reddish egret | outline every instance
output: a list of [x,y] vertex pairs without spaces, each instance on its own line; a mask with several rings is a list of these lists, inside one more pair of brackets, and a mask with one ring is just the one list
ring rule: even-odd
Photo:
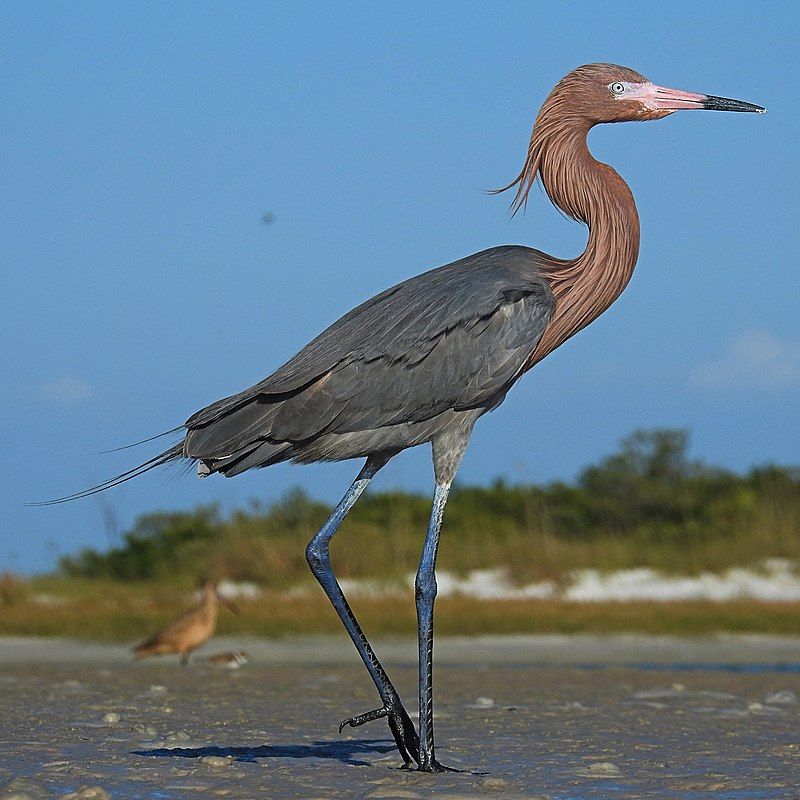
[[[201,476],[217,472],[227,476],[289,460],[304,463],[366,457],[360,474],[305,551],[309,565],[342,620],[378,690],[382,707],[345,720],[341,727],[386,718],[404,763],[431,772],[443,769],[434,757],[432,667],[436,553],[446,498],[477,418],[500,405],[508,391],[527,370],[605,311],[621,293],[632,275],[639,249],[639,221],[631,190],[614,169],[593,159],[585,141],[590,128],[599,123],[660,119],[685,108],[763,113],[762,107],[735,100],[656,86],[631,68],[596,63],[573,70],[557,84],[537,115],[523,169],[507,189],[517,187],[512,209],[523,207],[534,181],[540,180],[551,201],[567,215],[589,226],[588,245],[579,257],[565,261],[524,246],[495,247],[425,273],[385,291],[347,313],[264,381],[198,411],[185,423],[182,441],[139,467],[76,496],[103,490],[167,462],[184,458],[198,463]],[[375,474],[399,451],[427,442],[432,444],[435,479],[432,513],[415,582],[419,652],[419,734],[414,727],[394,687],[359,626],[332,571],[328,546],[340,523]]]

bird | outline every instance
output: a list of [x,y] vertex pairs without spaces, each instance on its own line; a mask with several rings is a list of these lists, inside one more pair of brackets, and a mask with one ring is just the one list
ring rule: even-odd
[[191,653],[206,643],[213,635],[216,628],[219,602],[237,614],[239,610],[219,593],[216,584],[212,581],[206,581],[202,588],[202,595],[200,600],[195,606],[179,615],[170,621],[162,628],[146,639],[132,648],[136,660],[156,655],[176,653],[180,655],[180,663],[184,666],[188,664]]
[[249,654],[243,651],[229,651],[227,652],[221,652],[210,655],[205,659],[207,664],[216,668],[229,669],[238,669],[249,660]]
[[[287,461],[299,463],[367,459],[350,488],[306,547],[307,563],[342,621],[378,691],[380,707],[345,719],[338,730],[386,718],[404,766],[431,773],[448,769],[437,760],[434,743],[433,688],[434,603],[437,592],[435,565],[445,507],[451,486],[478,418],[500,406],[511,387],[531,368],[598,317],[619,297],[631,278],[639,253],[640,223],[631,189],[614,168],[593,158],[586,141],[590,129],[601,123],[660,120],[682,109],[764,113],[764,108],[747,102],[658,86],[631,68],[597,62],[573,69],[555,85],[536,116],[524,164],[514,180],[496,192],[513,190],[512,215],[526,206],[530,189],[539,181],[550,201],[568,217],[588,227],[587,245],[578,257],[563,260],[523,245],[496,246],[418,275],[376,295],[344,315],[261,382],[203,408],[170,433],[180,432],[180,442],[135,468],[61,501],[102,491],[172,461],[196,463],[199,474],[229,476]],[[418,731],[350,607],[330,565],[329,544],[345,516],[379,470],[403,449],[431,444],[435,481],[431,515],[414,584],[418,626]]]

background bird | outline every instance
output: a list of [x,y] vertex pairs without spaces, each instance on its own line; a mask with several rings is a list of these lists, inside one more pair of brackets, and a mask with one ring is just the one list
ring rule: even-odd
[[238,669],[249,660],[249,654],[243,651],[227,651],[211,654],[205,659],[208,664],[214,667],[228,669]]
[[[575,259],[559,259],[525,246],[498,246],[417,276],[379,294],[345,315],[259,384],[203,408],[185,422],[183,440],[140,466],[73,497],[101,491],[171,461],[187,459],[197,463],[200,475],[219,473],[227,476],[289,460],[301,463],[366,457],[366,465],[333,513],[305,550],[309,565],[339,614],[380,694],[382,707],[343,721],[342,727],[385,717],[406,765],[415,761],[422,771],[439,771],[433,740],[432,666],[436,555],[446,499],[477,418],[500,405],[508,391],[526,371],[605,311],[627,286],[639,254],[639,221],[631,190],[613,168],[594,159],[585,142],[590,128],[599,123],[660,119],[682,109],[762,112],[759,106],[720,97],[659,87],[632,69],[610,64],[591,64],[572,71],[557,84],[536,118],[524,166],[507,189],[517,187],[512,210],[522,208],[535,181],[539,179],[553,205],[590,228],[586,250]],[[356,620],[332,571],[328,545],[344,516],[378,470],[402,449],[429,442],[432,446],[436,484],[430,521],[415,584],[419,637],[419,734]]]
[[215,633],[219,602],[235,613],[239,613],[237,608],[221,595],[213,581],[208,581],[203,585],[201,599],[195,606],[174,618],[162,628],[142,642],[132,648],[137,660],[151,656],[174,653],[179,654],[181,664],[188,664],[190,654],[208,641]]

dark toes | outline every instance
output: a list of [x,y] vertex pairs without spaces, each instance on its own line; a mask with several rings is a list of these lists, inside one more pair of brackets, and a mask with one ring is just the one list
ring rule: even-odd
[[383,707],[343,720],[339,726],[340,734],[345,726],[358,727],[368,722],[383,718],[388,718],[388,723],[399,752],[404,761],[404,767],[409,768],[415,762],[419,762],[418,754],[419,746],[419,740],[413,724],[402,706],[395,708],[388,706]]
[[358,727],[364,724],[388,716],[392,712],[386,706],[372,711],[343,720],[339,726],[340,734],[345,726]]

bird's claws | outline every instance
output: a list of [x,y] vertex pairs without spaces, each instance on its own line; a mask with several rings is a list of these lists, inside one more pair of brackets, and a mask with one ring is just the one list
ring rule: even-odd
[[432,773],[455,772],[460,772],[464,771],[443,765],[434,759],[431,763],[419,766],[417,771]]
[[388,704],[380,708],[343,720],[339,726],[340,734],[345,726],[358,727],[366,723],[386,717],[400,754],[404,761],[404,768],[410,768],[415,761],[419,765],[419,740],[413,724],[402,706],[396,707]]
[[345,726],[358,727],[366,723],[379,719],[387,717],[394,712],[387,705],[378,709],[371,711],[343,720],[339,726],[340,734]]

